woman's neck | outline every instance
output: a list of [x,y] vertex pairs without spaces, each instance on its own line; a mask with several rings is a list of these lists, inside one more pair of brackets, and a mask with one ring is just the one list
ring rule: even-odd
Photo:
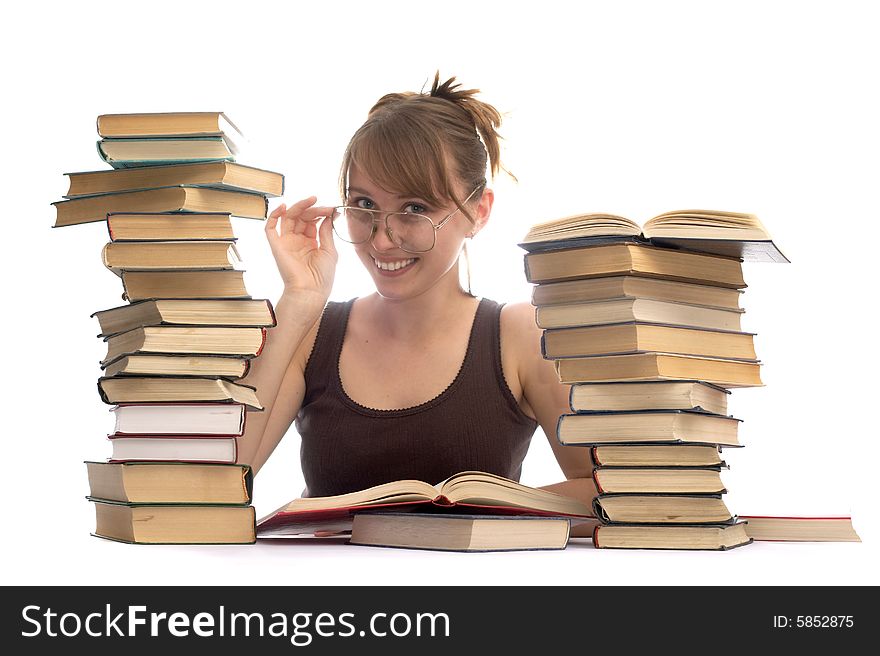
[[459,284],[458,269],[456,265],[433,286],[418,296],[404,299],[396,299],[386,298],[376,293],[364,298],[365,304],[364,309],[368,309],[371,321],[381,329],[385,335],[399,341],[418,341],[426,336],[436,332],[444,332],[449,325],[463,316],[469,316],[475,301]]

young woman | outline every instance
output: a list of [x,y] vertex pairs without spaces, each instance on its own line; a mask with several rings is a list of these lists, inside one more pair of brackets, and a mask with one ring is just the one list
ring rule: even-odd
[[[466,240],[477,235],[490,217],[494,196],[486,181],[487,164],[492,177],[499,171],[499,112],[450,79],[440,84],[438,73],[429,93],[392,93],[379,99],[345,151],[340,178],[343,207],[315,206],[316,197],[274,208],[265,230],[285,288],[276,306],[277,323],[244,383],[255,386],[266,411],[251,414],[240,447],[241,460],[259,470],[294,421],[302,438],[301,463],[309,497],[341,494],[397,479],[418,479],[436,483],[462,470],[484,470],[517,480],[532,436],[540,423],[568,480],[547,488],[586,500],[594,495],[587,450],[561,447],[554,436],[557,418],[568,410],[568,386],[559,384],[552,362],[542,359],[533,307],[526,303],[504,305],[475,297],[460,286],[459,269]],[[353,248],[376,286],[375,294],[341,303],[329,302],[339,248]]]

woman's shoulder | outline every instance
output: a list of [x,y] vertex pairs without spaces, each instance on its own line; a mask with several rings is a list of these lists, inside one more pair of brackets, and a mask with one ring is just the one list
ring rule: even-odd
[[501,309],[500,318],[501,349],[504,360],[519,370],[526,365],[534,365],[537,360],[543,360],[540,348],[540,342],[542,331],[537,325],[535,318],[535,308],[529,302],[518,302],[514,303],[505,303]]

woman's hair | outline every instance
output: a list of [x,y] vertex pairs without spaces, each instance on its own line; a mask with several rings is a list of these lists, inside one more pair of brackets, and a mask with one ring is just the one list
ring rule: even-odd
[[[364,124],[355,132],[344,154],[340,175],[340,191],[343,198],[347,197],[348,173],[354,164],[383,189],[424,198],[429,203],[442,207],[450,198],[473,224],[474,219],[462,204],[468,193],[486,184],[487,158],[490,174],[493,178],[501,167],[499,152],[501,114],[492,106],[475,98],[480,89],[462,90],[453,77],[441,84],[438,70],[429,93],[402,92],[385,95],[372,107]],[[461,198],[454,186],[460,180],[467,189]]]

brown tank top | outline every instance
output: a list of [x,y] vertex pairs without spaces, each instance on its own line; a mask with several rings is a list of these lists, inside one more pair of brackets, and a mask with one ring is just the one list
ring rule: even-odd
[[339,360],[353,299],[345,302],[329,302],[325,308],[305,371],[306,393],[295,423],[301,438],[301,464],[309,496],[322,496],[342,494],[399,479],[416,479],[435,484],[460,471],[481,470],[519,481],[521,466],[538,423],[523,413],[504,379],[501,365],[500,322],[501,304],[481,298],[474,318],[466,353],[457,376],[443,392],[427,402],[406,409],[382,410],[362,406],[346,395],[339,374]]

